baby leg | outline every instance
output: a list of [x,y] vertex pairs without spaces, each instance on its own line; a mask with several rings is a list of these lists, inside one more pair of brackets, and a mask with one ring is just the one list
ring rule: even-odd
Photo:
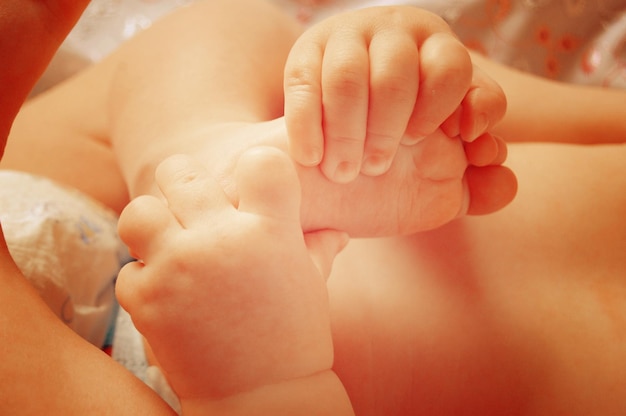
[[[34,172],[71,185],[99,199],[118,211],[132,197],[147,193],[159,194],[154,182],[154,170],[161,161],[172,154],[183,153],[196,155],[222,180],[232,201],[238,198],[233,173],[240,154],[250,147],[262,144],[286,149],[288,140],[282,115],[283,70],[287,54],[301,30],[297,24],[271,5],[253,0],[213,0],[182,8],[133,39],[105,61],[32,103],[24,110],[15,126],[4,167]],[[493,212],[510,201],[515,191],[515,179],[509,170],[500,166],[505,150],[502,144],[486,135],[470,143],[445,137],[461,131],[460,122],[449,121],[434,133],[415,145],[400,146],[394,166],[385,175],[360,177],[348,185],[331,184],[318,169],[299,167],[304,199],[302,221],[306,230],[329,228],[346,230],[355,235],[375,235],[415,231],[436,227],[465,212],[478,213]],[[463,100],[470,101],[480,92],[491,88],[472,88]],[[467,107],[489,111],[492,101],[485,99],[482,104]],[[453,114],[461,118],[472,114],[463,103],[462,111]],[[58,153],[59,145],[63,148],[65,157],[50,157]]]
[[[459,138],[449,138],[440,129],[412,146],[402,146],[388,172],[378,176],[359,175],[356,180],[346,184],[338,184],[327,179],[320,168],[296,165],[301,182],[303,200],[301,218],[303,228],[308,231],[322,229],[341,229],[355,236],[377,236],[411,232],[434,228],[468,212],[472,214],[491,212],[509,202],[512,198],[516,188],[515,178],[511,171],[501,165],[475,166],[468,165],[467,149],[483,139],[464,144]],[[215,175],[220,177],[230,199],[235,203],[238,197],[237,188],[232,175],[238,155],[246,149],[257,144],[276,146],[286,150],[286,130],[281,118],[270,122],[232,124],[223,128],[213,139],[212,150],[206,157]],[[505,155],[505,148],[499,149],[496,140],[494,151],[502,161]]]
[[[113,91],[119,91],[114,106],[113,141],[132,195],[154,192],[152,174],[155,165],[170,154],[184,152],[199,156],[225,183],[232,201],[237,199],[236,186],[232,185],[234,168],[239,157],[247,148],[261,144],[286,148],[288,140],[281,118],[283,69],[287,55],[300,30],[295,22],[266,3],[240,0],[226,3],[219,1],[200,3],[195,10],[182,10],[127,46],[121,53],[129,61],[139,54],[143,60],[124,70],[125,79],[117,81]],[[515,191],[515,183],[511,172],[501,166],[504,145],[487,135],[464,146],[461,139],[450,139],[437,130],[421,143],[401,147],[392,174],[374,177],[363,176],[354,184],[333,186],[317,169],[300,169],[304,200],[303,223],[306,230],[326,228],[344,229],[354,234],[364,235],[417,231],[438,226],[465,212],[481,213],[494,211],[510,201]],[[466,135],[466,141],[475,138],[474,128],[463,121],[469,113],[471,122],[484,112],[491,123],[501,116],[498,89],[480,80],[471,81],[473,72],[467,55],[466,82],[457,94],[463,102],[458,113],[451,108],[458,120],[447,122],[443,130],[456,135]],[[189,33],[183,40],[186,47],[164,40],[179,32]],[[480,91],[492,91],[494,99],[473,99]],[[449,70],[433,78],[439,83],[450,76]],[[205,16],[219,16],[219,21],[207,26]],[[174,77],[184,67],[185,78]],[[155,96],[155,84],[162,87]],[[437,43],[428,48],[439,50]],[[160,48],[150,48],[157,41]],[[434,96],[432,106],[439,104]],[[478,131],[489,126],[481,125]]]

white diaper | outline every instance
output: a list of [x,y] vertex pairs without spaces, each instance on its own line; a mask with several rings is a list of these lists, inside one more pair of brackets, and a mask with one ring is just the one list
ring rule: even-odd
[[114,294],[114,283],[119,270],[130,258],[124,245],[117,235],[117,217],[115,213],[89,197],[75,190],[67,188],[41,177],[14,171],[0,171],[0,220],[11,255],[22,272],[32,283],[56,315],[81,336],[98,347],[102,347],[112,322],[116,304]]
[[117,235],[117,218],[116,214],[88,196],[76,190],[62,186],[48,179],[21,172],[0,170],[0,220],[11,255],[22,272],[32,283],[56,315],[81,336],[98,347],[113,344],[112,357],[132,372],[157,392],[176,410],[180,411],[177,399],[159,369],[148,365],[144,351],[142,337],[135,328],[127,312],[118,308],[114,295],[115,280],[121,266],[131,260],[126,248]]

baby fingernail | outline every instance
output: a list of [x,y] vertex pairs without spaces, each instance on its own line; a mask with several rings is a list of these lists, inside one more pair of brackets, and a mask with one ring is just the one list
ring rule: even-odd
[[471,136],[466,139],[468,141],[473,141],[483,134],[486,131],[489,124],[489,120],[485,114],[479,114],[474,121],[474,127]]
[[351,181],[355,179],[358,175],[360,168],[359,163],[349,162],[340,162],[337,166],[334,173],[332,178],[335,182],[340,183],[346,183]]
[[400,143],[403,145],[407,146],[411,146],[416,144],[423,140],[426,136],[416,136],[407,135],[403,136]]
[[366,175],[371,176],[378,176],[386,173],[389,168],[391,164],[391,160],[385,157],[377,156],[369,156],[364,160],[361,168],[361,172]]
[[316,166],[321,162],[322,158],[322,152],[315,148],[311,148],[304,151],[300,152],[300,155],[296,159],[299,163],[305,166]]
[[460,209],[457,215],[457,217],[461,217],[467,215],[471,201],[470,199],[471,197],[468,186],[467,181],[464,181],[463,186],[463,198]]

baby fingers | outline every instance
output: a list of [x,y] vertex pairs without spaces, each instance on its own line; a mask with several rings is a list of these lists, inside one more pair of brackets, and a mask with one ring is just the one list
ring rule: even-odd
[[437,33],[426,39],[420,49],[420,69],[418,94],[414,110],[406,132],[404,144],[410,144],[411,139],[415,141],[435,131],[449,117],[454,113],[467,93],[471,84],[473,68],[469,54],[464,46],[453,35],[446,33]]
[[458,136],[459,134],[464,141],[470,141],[474,140],[493,127],[496,123],[502,119],[505,113],[507,104],[505,95],[500,86],[479,68],[474,67],[472,85],[461,105],[462,109],[460,117]]
[[160,200],[152,196],[145,195],[134,199],[126,206],[120,216],[118,224],[118,232],[123,242],[128,246],[132,256],[137,259],[144,260],[150,257],[153,252],[158,248],[154,246],[159,244],[161,233],[170,227],[178,225],[176,220],[171,214],[166,205]]
[[322,128],[322,107],[321,74],[320,70],[323,59],[323,48],[315,42],[309,41],[307,37],[302,37],[296,43],[290,53],[285,66],[284,77],[284,114],[289,143],[289,153],[295,161],[305,166],[316,166],[321,162],[324,151],[324,140]]
[[321,167],[325,175],[336,182],[345,183],[355,179],[361,169],[367,125],[369,93],[369,62],[368,45],[360,33],[350,30],[346,30],[335,34],[329,39],[325,49],[321,83],[322,91],[324,146],[324,156]]
[[118,222],[119,235],[129,248],[131,255],[138,260],[125,265],[118,274],[116,285],[116,296],[121,306],[127,311],[134,314],[136,310],[146,303],[146,299],[151,298],[151,294],[156,287],[151,280],[151,274],[147,271],[146,266],[152,264],[155,260],[158,262],[164,238],[168,238],[166,231],[174,227],[179,228],[178,223],[162,201],[152,196],[140,196],[129,203],[122,213]]
[[418,51],[413,39],[404,32],[392,31],[386,31],[377,34],[369,44],[370,66],[370,89],[366,139],[361,173],[374,176],[385,173],[390,167],[415,106],[418,89],[419,71],[419,62]]
[[198,161],[186,155],[175,155],[162,162],[157,168],[155,175],[156,182],[167,201],[167,206],[182,228],[187,228],[196,222],[203,221],[207,218],[206,212],[213,208],[225,205],[231,205],[227,200],[222,188],[209,174],[204,166]]

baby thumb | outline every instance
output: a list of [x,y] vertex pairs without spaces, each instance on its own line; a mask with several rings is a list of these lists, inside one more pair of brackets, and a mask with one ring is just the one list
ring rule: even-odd
[[332,264],[335,258],[346,246],[349,241],[349,235],[345,232],[334,230],[322,230],[318,231],[310,232],[304,234],[305,243],[309,252],[310,257],[324,279],[328,279],[332,268]]

